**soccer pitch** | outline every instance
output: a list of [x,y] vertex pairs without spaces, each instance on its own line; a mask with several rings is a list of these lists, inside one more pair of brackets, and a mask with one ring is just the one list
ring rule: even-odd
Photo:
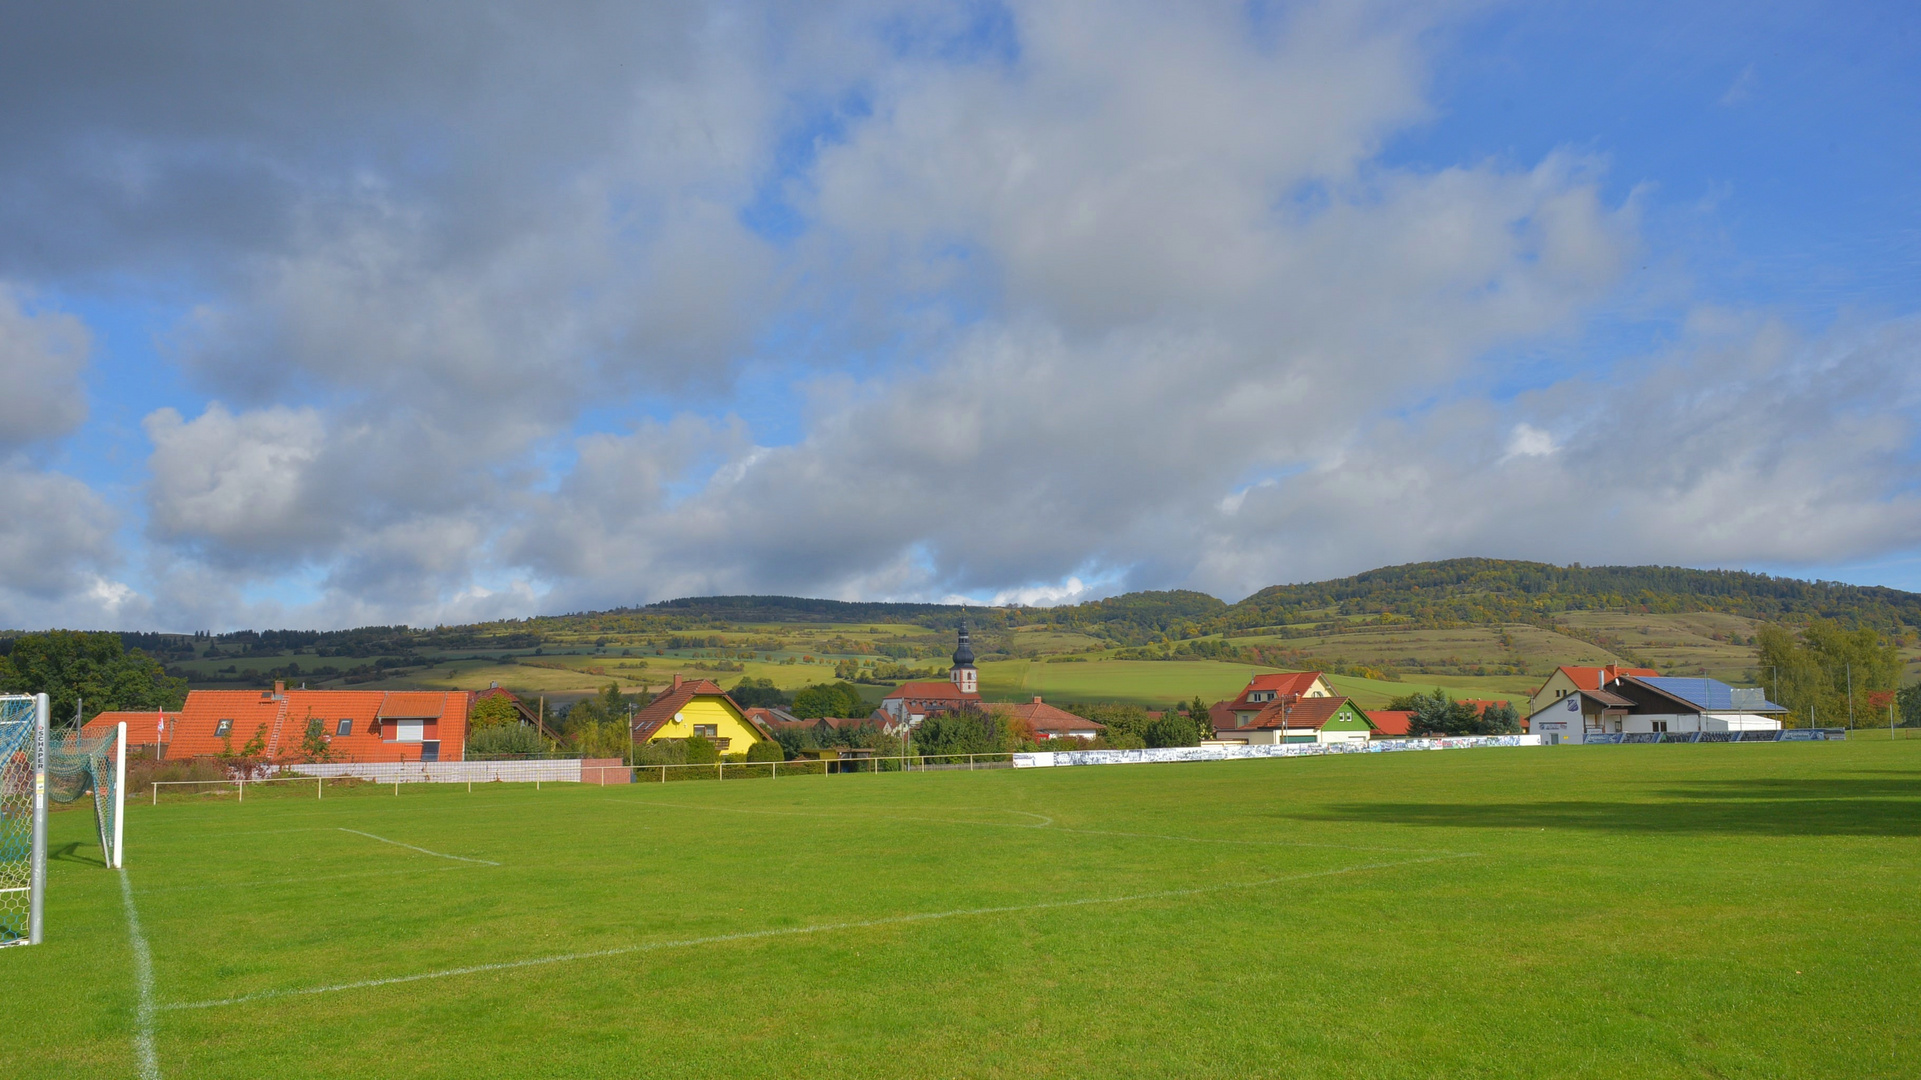
[[376,788],[129,806],[125,875],[105,869],[85,810],[54,815],[46,944],[0,951],[13,1035],[0,1043],[0,1077],[141,1076],[146,1052],[163,1077],[1097,1076],[1474,1077],[1910,1077],[1920,1073],[1921,742],[1522,748],[1169,765],[823,776],[601,788],[570,785]]

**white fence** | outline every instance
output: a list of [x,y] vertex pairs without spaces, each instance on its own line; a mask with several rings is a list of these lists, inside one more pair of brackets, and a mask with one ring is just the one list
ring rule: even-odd
[[1210,761],[1406,751],[1529,746],[1541,746],[1540,735],[1516,735],[1415,738],[1326,743],[1304,743],[1280,745],[1243,745],[1176,747],[1127,750],[1089,750],[1024,753],[1012,755],[1015,768]]
[[308,763],[287,765],[287,771],[315,777],[354,777],[385,784],[406,783],[471,783],[499,781],[510,782],[582,782],[582,760],[572,759],[488,761],[377,763]]

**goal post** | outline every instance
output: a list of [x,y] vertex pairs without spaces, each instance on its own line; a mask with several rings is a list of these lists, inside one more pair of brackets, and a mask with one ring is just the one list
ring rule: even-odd
[[47,777],[49,718],[49,701],[45,695],[13,695],[0,697],[0,947],[40,943],[47,849]]
[[83,729],[65,729],[50,741],[47,772],[47,791],[50,801],[68,805],[91,793],[103,865],[110,869],[122,867],[120,845],[123,835],[125,756],[125,725],[123,721],[104,731],[89,736]]
[[116,749],[114,757],[113,816],[111,868],[121,869],[123,865],[124,816],[126,796],[126,722],[120,721],[116,730]]

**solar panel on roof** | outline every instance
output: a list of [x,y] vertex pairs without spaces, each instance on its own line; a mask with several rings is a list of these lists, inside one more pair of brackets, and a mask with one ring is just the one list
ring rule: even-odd
[[1706,710],[1713,711],[1786,711],[1766,700],[1760,688],[1735,688],[1717,680],[1702,678],[1643,676],[1640,681]]

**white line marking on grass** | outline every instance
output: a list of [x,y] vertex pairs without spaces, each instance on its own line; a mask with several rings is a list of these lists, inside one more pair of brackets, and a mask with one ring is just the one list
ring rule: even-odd
[[157,1008],[154,998],[154,984],[151,952],[141,927],[127,873],[123,869],[118,871],[132,950],[137,993],[135,1045],[139,1061],[139,1074],[143,1080],[160,1080],[161,1074],[158,1063],[155,1039],[155,1016]]
[[1298,881],[1444,861],[1473,855],[1442,855],[1425,858],[1366,864],[1277,876],[1253,881],[1148,892],[1112,897],[1098,897],[892,916],[874,919],[761,930],[648,943],[605,949],[467,966],[422,973],[305,988],[271,990],[222,999],[167,1004],[160,1008],[171,1011],[223,1007],[260,1001],[380,987],[421,981],[698,946],[816,934],[958,918],[1170,899],[1235,890],[1245,890]]
[[500,863],[488,860],[441,853],[379,836],[358,830],[341,827],[337,830],[354,834],[435,857],[491,866],[500,866]]

